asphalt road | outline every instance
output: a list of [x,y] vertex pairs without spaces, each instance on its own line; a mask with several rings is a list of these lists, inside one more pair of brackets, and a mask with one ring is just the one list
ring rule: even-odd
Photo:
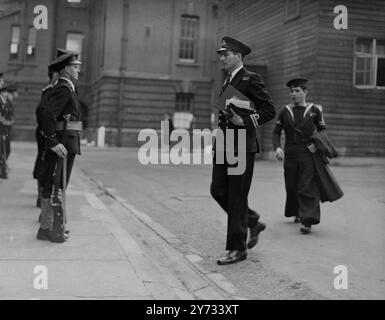
[[[261,235],[259,244],[250,251],[246,261],[230,266],[218,266],[215,261],[225,253],[226,216],[209,194],[211,175],[211,165],[142,165],[138,162],[136,149],[108,149],[84,148],[83,155],[77,158],[77,167],[115,191],[137,209],[146,213],[184,242],[198,251],[205,259],[205,268],[211,271],[217,270],[226,276],[239,290],[240,295],[253,299],[385,299],[385,169],[385,165],[336,166],[332,168],[346,195],[335,203],[321,204],[321,222],[310,235],[299,234],[299,225],[283,217],[285,195],[282,163],[260,160],[256,162],[253,181],[249,196],[249,205],[261,214],[261,220],[267,224],[267,228]],[[336,289],[334,283],[345,274],[347,288]],[[338,266],[344,266],[346,273],[334,269]]]

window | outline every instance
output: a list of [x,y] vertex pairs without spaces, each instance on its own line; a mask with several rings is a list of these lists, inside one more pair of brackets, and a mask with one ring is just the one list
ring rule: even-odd
[[20,34],[20,26],[18,25],[13,25],[11,28],[11,34],[10,53],[10,58],[13,59],[17,59],[18,54],[19,50]]
[[366,88],[385,87],[385,40],[381,40],[365,38],[357,38],[355,47],[354,70],[354,85],[359,88]]
[[182,15],[181,22],[181,32],[179,54],[179,60],[183,62],[196,62],[197,58],[197,47],[199,22],[199,18],[196,16]]
[[176,111],[174,112],[173,121],[174,127],[176,128],[191,129],[191,125],[194,117],[193,116],[192,110],[193,100],[194,95],[191,93],[187,93],[180,92],[176,93]]
[[78,59],[81,60],[82,48],[82,46],[83,34],[79,33],[67,33],[66,44],[66,49],[74,52],[78,54]]
[[289,21],[299,17],[299,7],[300,5],[299,0],[286,0],[285,13],[285,21]]
[[192,109],[192,104],[193,94],[191,93],[177,93],[176,96],[176,111],[183,112],[190,112]]
[[66,0],[66,6],[68,7],[85,8],[86,8],[86,0]]
[[28,38],[27,55],[30,56],[35,56],[36,42],[36,29],[32,26],[30,26],[28,30]]

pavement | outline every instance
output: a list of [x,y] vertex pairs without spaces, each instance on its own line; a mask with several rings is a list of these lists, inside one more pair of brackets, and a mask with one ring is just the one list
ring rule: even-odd
[[[318,251],[326,253],[313,255],[294,235],[286,234],[289,227],[265,215],[271,227],[257,251],[243,264],[233,265],[232,268],[217,268],[210,252],[218,253],[218,245],[223,245],[221,236],[216,235],[226,228],[220,223],[215,231],[206,211],[199,210],[195,206],[208,206],[203,197],[193,208],[186,205],[193,203],[188,199],[181,203],[188,207],[175,207],[175,211],[188,212],[183,216],[187,221],[190,211],[195,213],[195,219],[207,225],[186,223],[190,226],[188,231],[178,227],[183,222],[175,220],[181,215],[167,209],[168,200],[161,197],[161,193],[183,189],[193,197],[195,193],[185,185],[181,188],[179,175],[175,173],[176,168],[135,168],[136,150],[84,147],[84,155],[77,160],[67,193],[68,227],[71,239],[62,245],[36,239],[39,209],[36,207],[36,181],[32,177],[32,166],[36,153],[35,143],[12,142],[9,179],[0,182],[0,299],[129,299],[130,300],[353,299],[361,296],[356,294],[362,287],[366,293],[362,296],[377,299],[383,295],[383,277],[379,286],[377,273],[373,272],[373,279],[366,272],[370,263],[376,271],[383,258],[379,250],[381,235],[353,238],[347,248],[343,239],[350,239],[349,233],[353,227],[355,235],[362,221],[362,214],[354,218],[359,223],[350,224],[342,237],[341,221],[328,221],[327,236],[311,242],[318,245]],[[334,158],[331,166],[340,167],[338,173],[347,188],[346,201],[326,209],[345,213],[346,208],[359,208],[376,214],[364,223],[368,230],[382,230],[383,222],[377,220],[383,197],[380,197],[380,176],[383,175],[384,158]],[[329,279],[333,275],[328,262],[350,257],[350,295],[331,292]],[[253,194],[261,194],[260,188],[275,189],[282,178],[274,178],[278,174],[273,162],[263,161],[258,164],[263,170],[257,170]],[[314,282],[312,290],[301,290],[298,272]],[[188,175],[206,175],[206,170],[191,167],[178,168]],[[252,286],[254,291],[256,280],[260,294],[247,294],[240,286]],[[214,234],[205,233],[206,237],[200,241],[200,235],[195,229],[202,230],[209,227]],[[362,186],[349,185],[353,172],[355,179],[362,179]],[[325,215],[325,219],[342,219],[342,215],[333,214]],[[123,165],[126,172],[122,181],[118,179]],[[325,273],[321,266],[330,271],[331,275],[321,277]],[[345,244],[344,251],[334,244]],[[192,189],[200,188],[190,180]],[[382,168],[369,171],[362,167]],[[259,205],[264,213],[270,209]],[[286,237],[286,242],[275,241]],[[207,237],[211,239],[209,247],[207,246]],[[291,243],[289,251],[284,245]],[[374,180],[371,175],[381,175]],[[253,283],[247,275],[252,274]],[[201,211],[205,218],[197,215]],[[292,269],[293,260],[297,268]],[[113,175],[107,171],[116,170]]]
[[97,182],[75,167],[71,179],[67,193],[67,206],[68,222],[67,227],[70,231],[70,240],[62,244],[36,240],[36,234],[39,227],[38,218],[40,211],[36,206],[36,182],[31,175],[36,149],[35,144],[14,142],[11,156],[8,162],[10,167],[9,178],[0,182],[0,299],[114,299],[145,300],[215,300],[244,299],[237,296],[231,283],[219,273],[205,271],[200,265],[201,257],[197,254],[184,255],[175,249],[179,240],[145,214],[127,205],[124,200],[115,198]]

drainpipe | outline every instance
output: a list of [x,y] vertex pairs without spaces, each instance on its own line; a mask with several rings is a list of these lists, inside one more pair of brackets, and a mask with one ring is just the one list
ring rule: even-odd
[[120,73],[119,84],[119,98],[117,114],[117,141],[116,143],[119,148],[121,145],[122,139],[121,134],[122,136],[122,128],[123,120],[122,118],[124,109],[124,95],[125,77],[125,73],[127,69],[128,40],[128,33],[129,11],[129,0],[123,0],[123,11],[122,30],[121,47],[121,51],[120,70],[119,68]]

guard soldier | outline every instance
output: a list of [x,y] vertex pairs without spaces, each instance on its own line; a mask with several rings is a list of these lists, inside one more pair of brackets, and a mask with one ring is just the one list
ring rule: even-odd
[[[37,144],[37,155],[34,166],[33,172],[33,176],[37,181],[37,186],[38,194],[36,204],[37,207],[41,207],[41,197],[43,182],[41,181],[42,177],[42,172],[44,165],[44,161],[46,138],[46,134],[43,129],[44,118],[46,114],[45,112],[47,107],[49,97],[51,93],[53,88],[56,84],[58,80],[58,73],[51,64],[48,69],[49,84],[45,87],[42,90],[41,98],[35,112],[36,119],[37,123],[37,127],[35,131],[35,135]],[[70,53],[70,51],[63,49],[57,49],[57,54],[55,59],[65,54]],[[41,213],[39,217],[39,221],[40,223]]]
[[46,134],[43,129],[44,118],[45,114],[45,109],[48,103],[48,99],[52,91],[54,86],[57,82],[58,78],[58,72],[51,67],[53,66],[49,66],[48,69],[49,84],[43,88],[40,101],[36,109],[35,114],[37,123],[37,127],[35,131],[35,135],[37,144],[37,150],[38,150],[33,171],[33,177],[37,180],[38,194],[36,205],[37,207],[41,207],[41,199],[42,187],[43,183],[41,179],[42,178],[41,173],[43,169],[44,163],[44,155],[46,140]]
[[[76,154],[80,154],[80,133],[82,126],[80,119],[81,115],[79,99],[76,93],[74,82],[78,81],[79,67],[81,63],[77,58],[77,55],[71,51],[60,56],[53,61],[50,66],[54,69],[58,71],[59,75],[58,83],[53,89],[48,99],[43,126],[43,130],[47,136],[46,141],[46,149],[44,163],[44,171],[42,175],[43,186],[41,203],[42,213],[40,227],[37,234],[37,238],[41,240],[50,240],[53,242],[63,242],[68,238],[68,234],[62,234],[59,239],[53,238],[51,233],[53,224],[52,217],[54,213],[54,209],[50,200],[52,189],[53,191],[55,166],[58,162],[59,158],[67,157],[67,169],[65,178],[68,183]],[[61,178],[60,185],[64,193],[63,182]]]
[[[222,164],[216,163],[217,150],[213,147],[214,153],[212,180],[210,190],[212,196],[228,215],[227,237],[226,246],[227,254],[216,262],[221,265],[233,264],[247,258],[247,248],[251,249],[256,245],[259,233],[265,229],[265,224],[259,222],[259,214],[249,208],[247,199],[253,175],[255,156],[259,149],[256,133],[256,128],[274,118],[275,114],[275,108],[271,99],[265,88],[264,82],[258,74],[246,70],[243,66],[244,57],[251,52],[250,48],[241,42],[231,37],[223,37],[221,47],[217,51],[224,68],[228,73],[224,86],[231,85],[251,101],[254,109],[252,112],[239,114],[231,108],[231,118],[220,113],[219,130],[233,129],[236,137],[239,129],[246,130],[246,169],[241,175],[229,175],[228,171],[231,166],[227,163]],[[237,139],[235,139],[233,149],[234,151],[238,150]],[[250,231],[250,236],[247,243],[247,237],[248,227]],[[221,94],[225,90],[223,86]]]
[[5,135],[5,147],[6,159],[8,159],[10,155],[11,151],[11,138],[12,126],[14,122],[14,110],[13,103],[14,99],[17,95],[17,89],[15,84],[10,84],[4,87],[3,96],[5,101],[3,115],[3,127]]
[[[315,147],[311,140],[314,131],[321,131],[326,129],[321,106],[306,102],[307,90],[307,80],[303,78],[298,78],[288,81],[286,84],[290,91],[290,96],[294,103],[285,106],[279,114],[273,133],[273,146],[275,151],[275,155],[278,160],[284,160],[284,173],[286,193],[285,217],[294,217],[294,222],[301,222],[300,233],[307,234],[311,232],[311,226],[320,223],[320,195],[318,185],[316,179],[313,158]],[[281,133],[283,128],[285,135],[285,143],[284,152],[281,146]]]

